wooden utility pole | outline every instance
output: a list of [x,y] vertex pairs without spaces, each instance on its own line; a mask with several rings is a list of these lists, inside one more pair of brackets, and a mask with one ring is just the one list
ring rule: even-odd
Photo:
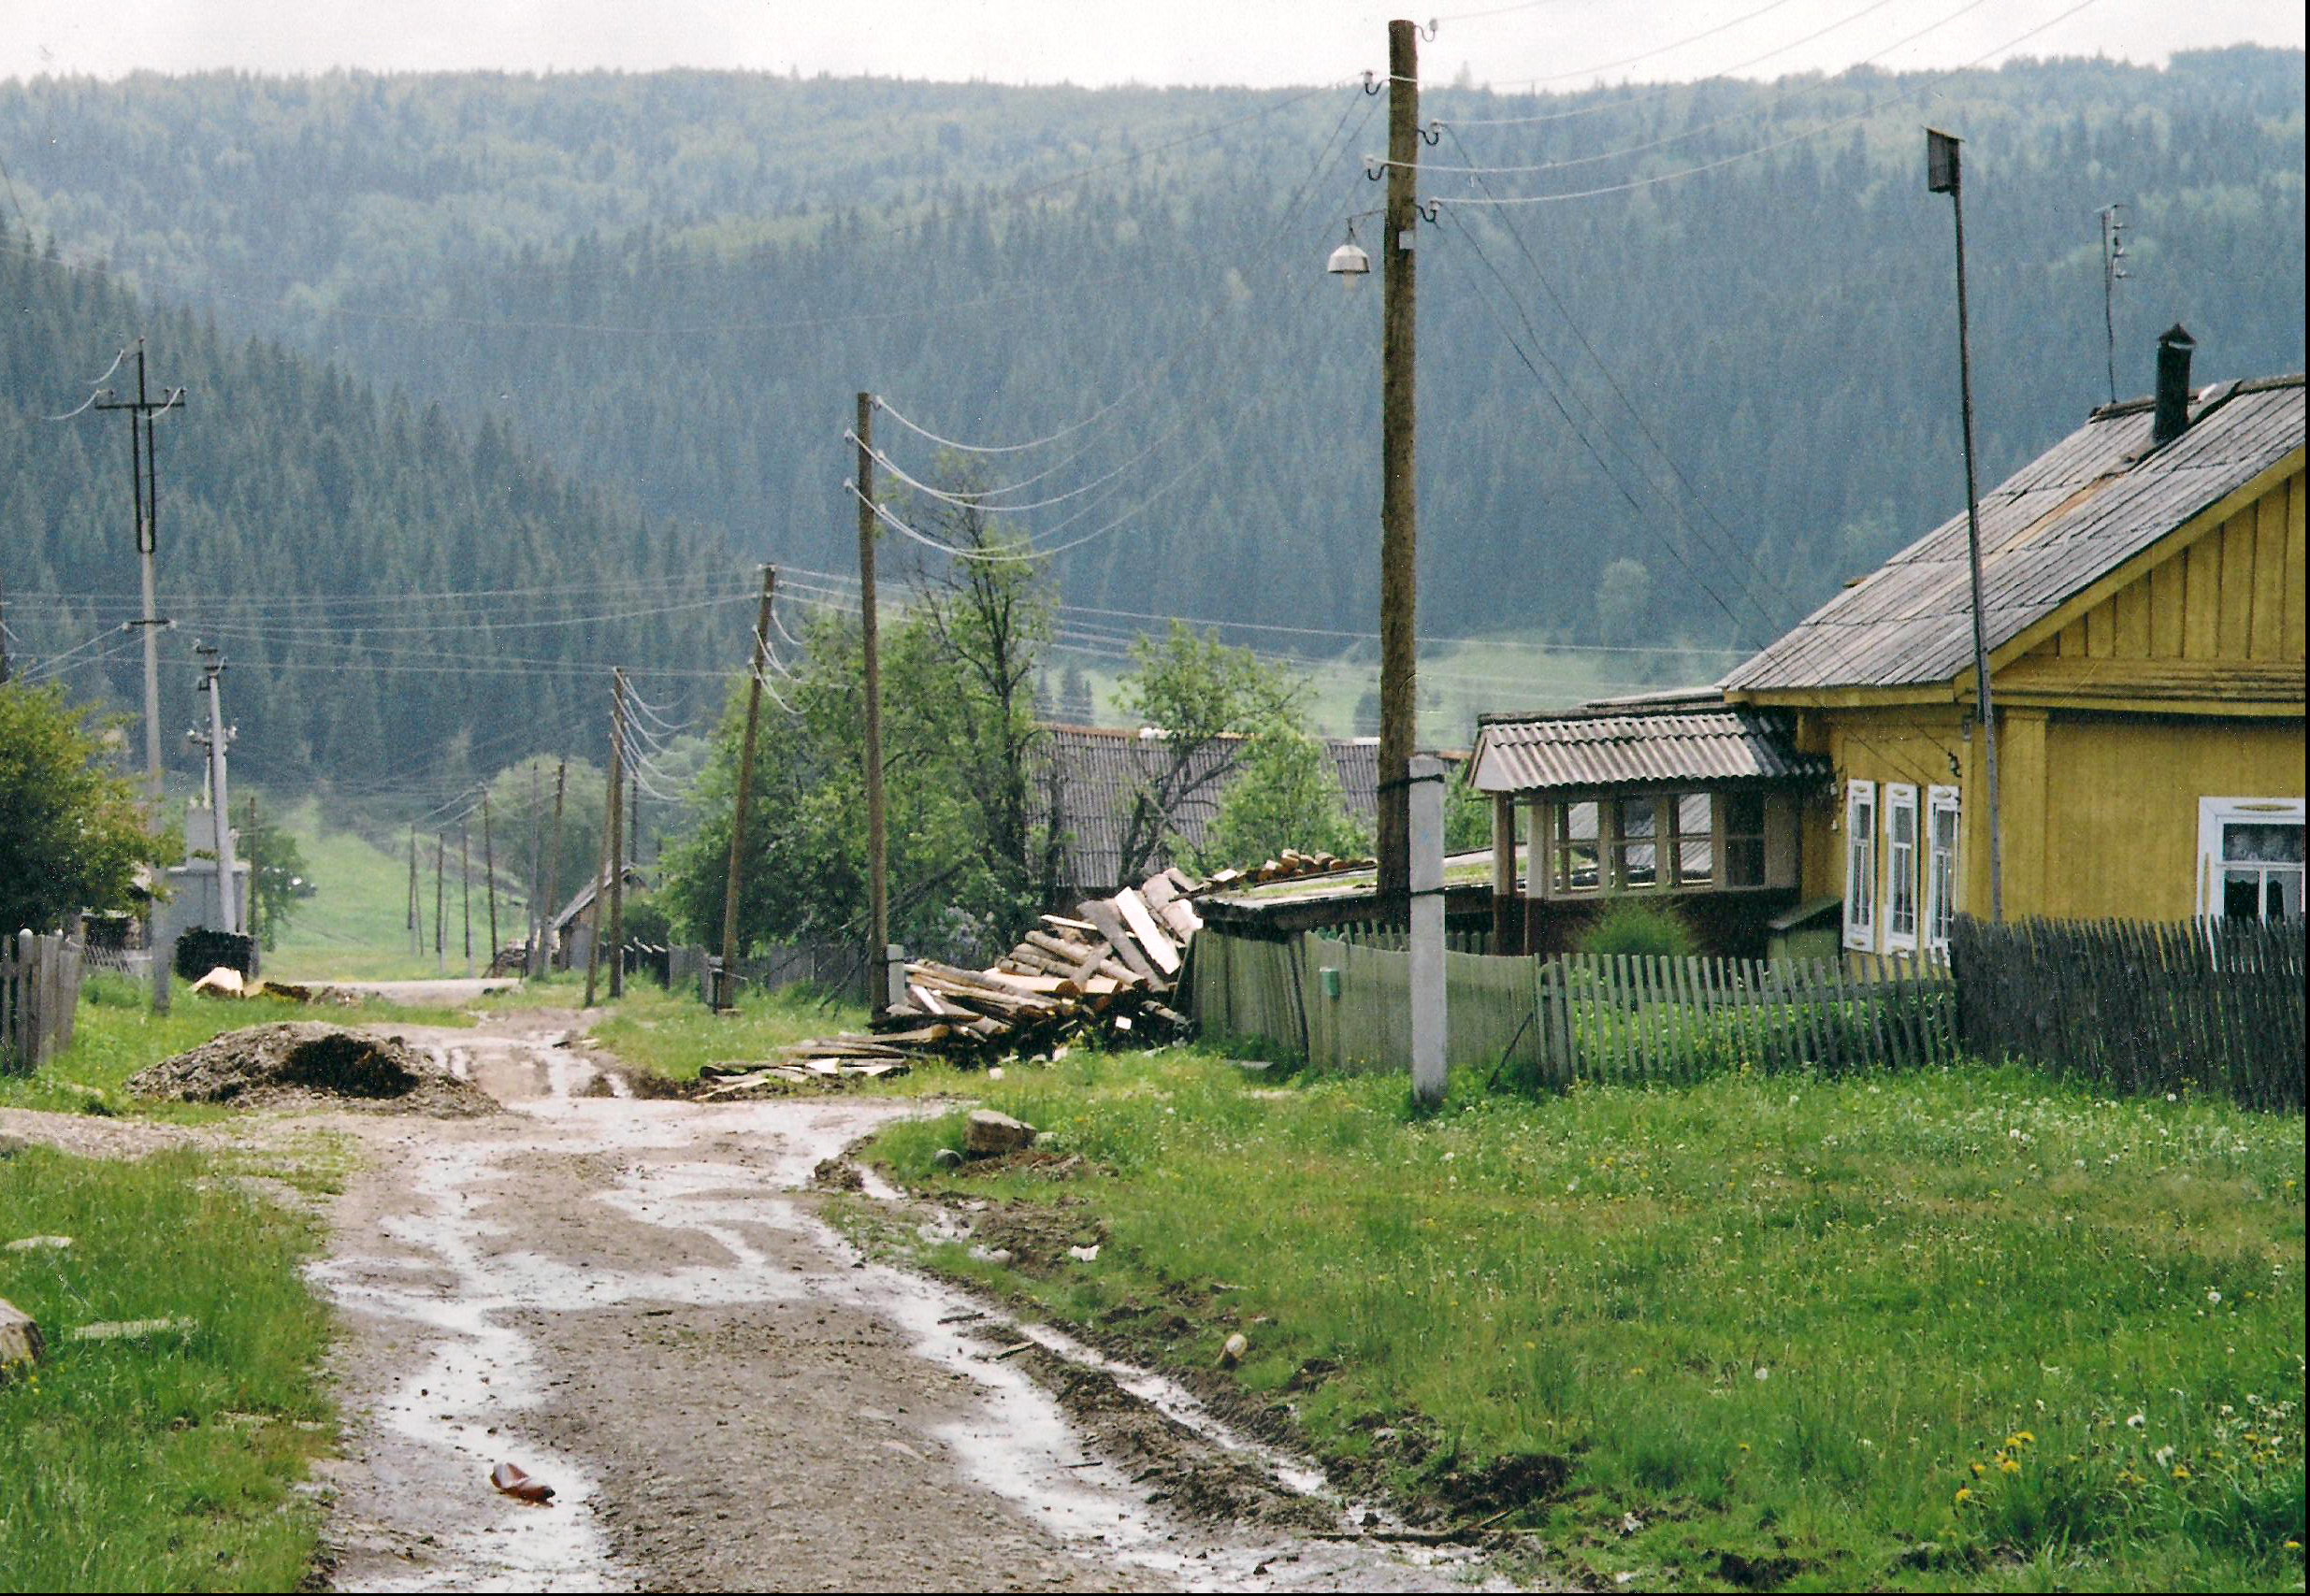
[[878,1016],[887,1010],[888,982],[885,966],[889,937],[888,893],[886,818],[881,742],[875,564],[875,539],[878,531],[872,443],[873,395],[862,392],[857,395],[856,423],[864,701],[864,774],[868,811],[870,969],[873,972],[871,1012]]
[[614,999],[623,995],[622,886],[625,860],[622,809],[625,731],[625,680],[622,668],[614,669],[612,734],[609,777],[608,833],[611,852],[609,872],[611,964],[608,995]]
[[419,917],[418,869],[416,833],[412,823],[410,833],[407,923],[411,938],[412,956],[422,954],[422,938]]
[[465,819],[460,820],[461,890],[461,910],[463,925],[463,949],[467,979],[471,979],[474,973],[471,936],[472,924],[470,896],[469,852],[469,827]]
[[558,872],[563,842],[563,821],[568,761],[564,758],[557,761],[551,849],[546,864],[545,902],[541,913],[541,938],[545,942],[543,969],[550,971],[554,954],[551,919],[557,913],[559,877]]
[[[587,908],[588,940],[585,1007],[592,1008],[596,998],[600,942],[600,911],[603,894],[601,889],[602,876],[597,875],[596,890]],[[599,856],[605,873],[612,852],[613,828],[605,827]]]
[[445,834],[437,833],[436,862],[436,904],[435,946],[437,960],[437,973],[445,973],[444,899]]
[[258,914],[259,886],[263,865],[258,834],[258,798],[253,794],[248,799],[247,813],[248,845],[250,877],[245,912],[248,933],[253,940],[259,937]]
[[731,837],[728,861],[720,953],[723,979],[715,988],[717,1005],[728,997],[729,975],[735,963],[739,908],[743,886],[743,860],[751,794],[760,706],[769,653],[768,637],[772,623],[776,577],[776,567],[765,564],[761,568],[761,591],[757,625],[751,655],[747,712],[741,748]]
[[488,908],[488,957],[485,970],[494,969],[498,951],[498,934],[495,884],[493,841],[488,794],[484,788],[482,802],[482,811],[484,826],[484,871]]
[[1398,20],[1389,23],[1390,57],[1388,167],[1382,252],[1383,274],[1382,385],[1382,535],[1380,585],[1380,716],[1377,827],[1378,886],[1383,903],[1409,893],[1409,762],[1416,733],[1416,588],[1415,230],[1419,218],[1417,173],[1422,137],[1418,122],[1418,22]]

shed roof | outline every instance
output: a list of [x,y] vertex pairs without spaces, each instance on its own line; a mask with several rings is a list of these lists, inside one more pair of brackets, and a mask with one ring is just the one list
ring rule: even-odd
[[[2095,410],[2086,424],[1979,500],[1986,644],[1993,651],[2057,611],[2092,583],[2304,446],[2304,379],[2298,375],[2213,385],[2200,392],[2188,428],[2162,447],[2151,446],[2152,403],[2141,399]],[[1954,681],[1972,666],[1967,518],[1960,510],[1725,676],[1721,685],[1735,692],[1914,685]]]
[[1552,713],[1483,717],[1480,723],[1471,782],[1479,790],[1493,792],[1567,791],[1826,778],[1829,771],[1826,757],[1799,753],[1793,744],[1788,718],[1769,711],[1728,706],[1720,700],[1711,706],[1683,700],[1656,709],[1610,704]]

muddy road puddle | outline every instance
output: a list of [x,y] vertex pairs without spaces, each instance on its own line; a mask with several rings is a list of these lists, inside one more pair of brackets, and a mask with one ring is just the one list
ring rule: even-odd
[[[888,1100],[795,1099],[713,1106],[610,1095],[564,1034],[495,1022],[477,1030],[407,1033],[515,1111],[471,1122],[354,1121],[369,1157],[334,1210],[335,1245],[312,1275],[348,1320],[337,1372],[348,1419],[347,1457],[329,1470],[336,1585],[345,1589],[1447,1589],[1484,1578],[1459,1552],[1334,1539],[1350,1521],[1314,1467],[1240,1435],[1172,1380],[1108,1359],[1049,1327],[1024,1325],[960,1289],[870,1259],[821,1220],[807,1190],[816,1165],[917,1105]],[[552,1504],[533,1507],[491,1491],[486,1475],[507,1460],[556,1488]]]

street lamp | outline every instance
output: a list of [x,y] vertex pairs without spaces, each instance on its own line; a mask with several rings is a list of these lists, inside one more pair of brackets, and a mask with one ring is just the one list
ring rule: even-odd
[[1351,219],[1349,223],[1346,240],[1328,256],[1325,271],[1340,278],[1344,290],[1352,293],[1359,281],[1370,273],[1369,254],[1356,242],[1353,223]]

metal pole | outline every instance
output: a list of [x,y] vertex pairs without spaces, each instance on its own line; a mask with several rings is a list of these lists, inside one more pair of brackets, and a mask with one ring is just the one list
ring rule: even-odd
[[[1990,919],[1994,923],[2003,920],[2001,819],[2000,802],[1998,724],[1995,714],[1983,601],[1983,569],[1979,522],[1961,190],[1960,140],[1928,129],[1928,185],[1948,193],[1953,202],[1963,445],[1968,507],[1968,537],[1973,650],[1980,715],[1985,740],[1985,765],[1989,845]],[[1946,164],[1939,180],[1934,176],[1936,157]],[[1933,140],[1944,141],[1937,151]]]
[[774,565],[761,567],[761,592],[750,669],[747,713],[741,747],[731,837],[727,868],[720,953],[723,976],[715,988],[716,1007],[724,1006],[736,956],[738,917],[743,884],[743,858],[752,786],[763,678],[768,664],[768,636],[772,622],[776,576]]
[[1378,884],[1382,901],[1409,890],[1408,765],[1416,734],[1416,602],[1417,598],[1415,231],[1418,219],[1417,164],[1422,136],[1418,124],[1418,23],[1400,20],[1390,22],[1389,143],[1383,261],[1382,398],[1382,538],[1380,581],[1380,722],[1377,827]]
[[864,697],[864,772],[868,810],[869,890],[869,943],[876,968],[870,988],[872,1012],[877,1015],[887,1012],[886,948],[889,942],[886,814],[881,741],[875,556],[877,523],[872,447],[873,395],[860,392],[856,400],[857,471]]

